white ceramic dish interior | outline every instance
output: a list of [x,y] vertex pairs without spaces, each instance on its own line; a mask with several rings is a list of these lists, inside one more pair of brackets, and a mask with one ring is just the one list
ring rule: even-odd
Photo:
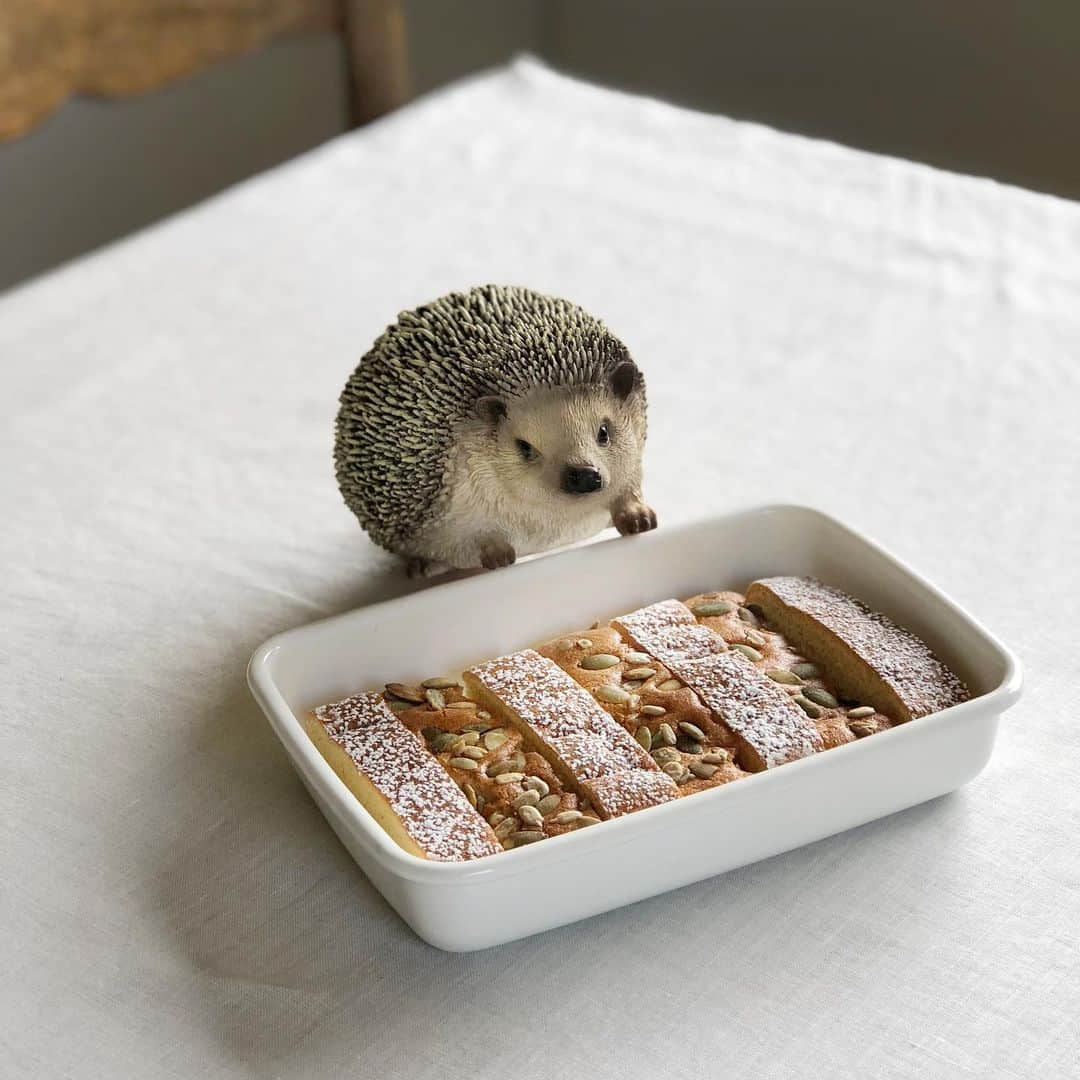
[[[603,912],[805,844],[946,793],[973,779],[990,757],[999,717],[1019,697],[1022,672],[1012,653],[942,593],[880,547],[829,517],[801,506],[775,506],[742,511],[639,537],[602,542],[381,603],[278,635],[256,650],[248,670],[249,685],[317,804],[364,872],[417,934],[437,947],[458,952],[488,947]],[[411,682],[537,643],[660,599],[718,588],[743,588],[756,577],[778,574],[813,575],[855,594],[921,636],[973,688],[973,700],[883,733],[737,782],[568,835],[469,863],[432,863],[404,852],[375,823],[315,750],[297,717],[310,708],[392,680]]]

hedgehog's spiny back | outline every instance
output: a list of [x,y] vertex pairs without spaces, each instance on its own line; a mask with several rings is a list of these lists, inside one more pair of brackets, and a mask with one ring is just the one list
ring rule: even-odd
[[445,468],[457,425],[469,412],[478,398],[486,394],[518,395],[538,386],[577,386],[600,384],[628,354],[624,346],[596,319],[576,305],[522,288],[489,285],[463,293],[453,293],[399,316],[362,359],[342,392],[336,428],[335,458],[337,477],[344,499],[376,542],[393,549],[401,546],[436,515],[444,488]]

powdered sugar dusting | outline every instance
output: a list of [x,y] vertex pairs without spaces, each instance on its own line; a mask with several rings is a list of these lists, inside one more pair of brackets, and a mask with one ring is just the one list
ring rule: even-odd
[[[640,799],[650,798],[649,793],[668,792],[663,798],[653,797],[634,809],[676,796],[675,784],[627,732],[594,700],[592,696],[555,663],[531,649],[501,657],[472,669],[470,674],[514,712],[557,754],[567,753],[562,760],[580,782],[599,777],[610,779],[616,788],[623,786],[641,792]],[[610,816],[627,811],[613,810],[605,800],[598,797],[593,802]],[[651,785],[641,785],[640,778],[644,774],[656,778]]]
[[941,710],[968,699],[971,694],[963,682],[935,656],[926,644],[885,615],[872,610],[856,598],[812,578],[781,576],[763,579],[755,583],[771,591],[785,604],[802,612],[831,631],[865,662],[892,688],[915,718]]
[[738,653],[728,652],[722,639],[697,621],[691,610],[677,600],[666,600],[613,620],[641,649],[653,656],[696,693],[703,703],[732,731],[743,739],[769,768],[820,750],[823,745],[817,729],[803,712],[779,686]]
[[664,772],[649,772],[638,770],[631,772],[613,773],[585,782],[582,786],[594,804],[603,806],[609,817],[616,817],[678,798],[678,788]]
[[389,803],[412,839],[423,849],[428,859],[457,862],[503,851],[486,821],[476,813],[452,779],[390,710],[379,694],[367,693],[315,709],[315,716],[324,726],[329,737],[340,746]]

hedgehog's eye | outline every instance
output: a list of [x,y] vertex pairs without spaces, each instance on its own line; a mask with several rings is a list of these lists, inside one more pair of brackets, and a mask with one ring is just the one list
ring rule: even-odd
[[600,446],[607,446],[610,441],[610,434],[608,422],[604,421],[600,426],[597,435],[597,441]]
[[521,439],[515,440],[516,446],[521,456],[526,462],[530,462],[536,459],[538,452],[531,444],[526,441]]

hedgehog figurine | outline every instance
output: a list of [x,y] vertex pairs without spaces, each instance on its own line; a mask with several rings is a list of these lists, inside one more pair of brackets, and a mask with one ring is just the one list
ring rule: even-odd
[[613,523],[622,535],[655,529],[657,516],[641,499],[641,461],[646,432],[645,381],[624,345],[603,324],[575,304],[522,288],[491,285],[451,294],[400,315],[361,360],[342,392],[336,424],[335,460],[337,481],[346,503],[375,542],[406,559],[410,575],[434,575],[450,569],[503,567],[522,556],[586,539]]

